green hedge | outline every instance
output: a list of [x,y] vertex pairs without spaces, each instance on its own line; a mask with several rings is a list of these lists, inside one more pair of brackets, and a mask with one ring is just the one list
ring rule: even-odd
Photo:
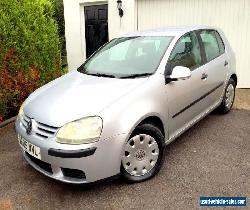
[[57,77],[61,75],[60,54],[60,45],[57,25],[53,17],[53,13],[54,9],[51,0],[1,0],[0,3],[0,121],[17,113],[18,108],[22,102],[33,90]]

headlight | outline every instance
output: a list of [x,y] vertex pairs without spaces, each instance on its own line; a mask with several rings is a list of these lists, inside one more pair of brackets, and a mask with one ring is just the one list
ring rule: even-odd
[[23,112],[24,105],[22,104],[19,110],[18,116],[19,118],[23,115],[24,111]]
[[101,118],[96,116],[97,117],[89,117],[85,118],[75,121],[69,123],[60,128],[57,134],[57,142],[61,143],[70,144],[78,144],[91,143],[97,141],[101,134],[102,128],[102,120]]

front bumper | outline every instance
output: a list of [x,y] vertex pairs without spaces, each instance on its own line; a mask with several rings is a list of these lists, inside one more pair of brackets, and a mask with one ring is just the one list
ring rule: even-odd
[[19,119],[17,119],[15,123],[15,127],[17,134],[21,136],[29,142],[39,147],[41,154],[41,160],[36,159],[23,150],[23,154],[25,159],[30,165],[43,174],[53,179],[68,183],[79,184],[89,183],[104,179],[116,175],[120,173],[121,157],[123,146],[126,141],[127,135],[123,134],[117,135],[107,138],[103,138],[101,137],[99,141],[94,143],[78,145],[73,145],[61,144],[56,142],[56,137],[50,137],[46,139],[39,138],[38,136],[33,134],[27,135],[26,132]]

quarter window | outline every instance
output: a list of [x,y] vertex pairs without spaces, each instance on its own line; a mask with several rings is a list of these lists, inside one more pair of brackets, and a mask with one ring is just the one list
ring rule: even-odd
[[220,55],[224,53],[224,45],[219,35],[216,31],[210,30],[204,30],[202,31],[201,31],[200,35],[203,45],[204,45],[205,53],[207,61],[208,62],[212,60]]
[[192,70],[202,65],[201,55],[200,50],[200,46],[197,38],[194,32],[192,32],[180,38],[171,54],[168,64],[172,70],[175,66],[182,66],[190,68]]
[[219,46],[220,54],[223,54],[225,52],[225,48],[224,43],[221,37],[217,31],[215,31],[215,33],[217,40]]

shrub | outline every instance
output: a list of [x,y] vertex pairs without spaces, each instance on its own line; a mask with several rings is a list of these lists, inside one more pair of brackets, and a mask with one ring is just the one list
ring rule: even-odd
[[18,109],[26,97],[33,91],[40,86],[61,75],[60,64],[60,46],[57,25],[53,17],[53,4],[48,0],[1,0],[0,3],[0,120],[17,114]]

